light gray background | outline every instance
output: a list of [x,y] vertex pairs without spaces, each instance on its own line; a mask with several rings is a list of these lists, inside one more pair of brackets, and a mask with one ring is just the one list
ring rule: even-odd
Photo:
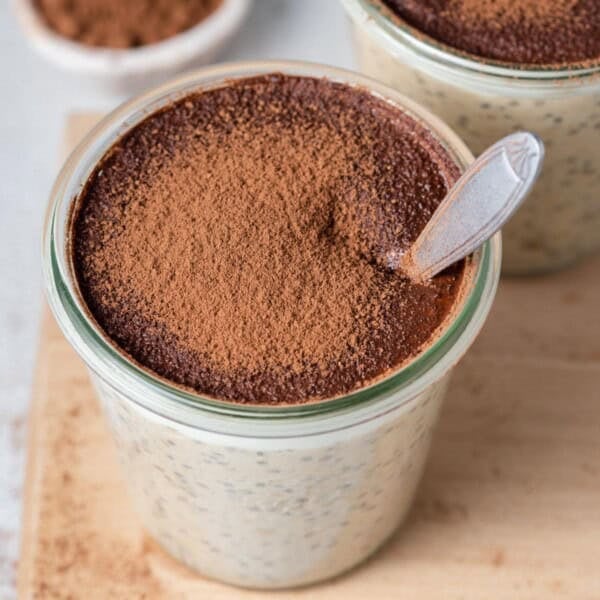
[[[108,111],[125,98],[99,93],[47,64],[28,47],[13,17],[9,0],[0,0],[0,225],[0,600],[10,600],[16,597],[14,582],[19,541],[20,502],[25,456],[26,419],[37,340],[42,295],[40,271],[40,230],[49,189],[60,165],[58,151],[66,115],[72,110],[93,110]],[[254,59],[302,59],[352,68],[354,64],[350,41],[349,25],[337,0],[255,0],[254,10],[242,31],[218,61]]]

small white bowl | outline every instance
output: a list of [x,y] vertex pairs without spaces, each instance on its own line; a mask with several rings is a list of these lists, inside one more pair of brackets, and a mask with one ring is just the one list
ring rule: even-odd
[[45,24],[31,0],[13,0],[17,18],[28,40],[44,58],[61,68],[118,92],[131,92],[157,83],[190,66],[197,66],[210,63],[241,26],[250,9],[252,0],[223,0],[220,6],[209,16],[191,28],[160,42],[130,49],[118,49],[91,47],[68,39],[58,34]]

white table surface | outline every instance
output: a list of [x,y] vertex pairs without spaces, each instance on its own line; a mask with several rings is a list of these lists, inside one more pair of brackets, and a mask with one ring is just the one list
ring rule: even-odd
[[[18,557],[21,494],[25,459],[26,418],[31,386],[42,294],[40,271],[40,231],[48,193],[59,166],[59,146],[66,115],[73,110],[107,111],[125,99],[86,87],[71,76],[56,70],[41,59],[29,48],[16,23],[8,0],[0,1],[0,280],[0,600],[10,600],[16,597],[15,576]],[[254,9],[245,27],[230,47],[220,57],[220,61],[251,59],[303,59],[352,68],[354,63],[350,41],[349,27],[342,9],[336,0],[255,0]]]

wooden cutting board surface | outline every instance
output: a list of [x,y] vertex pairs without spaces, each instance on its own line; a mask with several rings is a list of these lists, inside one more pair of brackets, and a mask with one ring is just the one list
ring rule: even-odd
[[[177,564],[153,544],[141,527],[126,497],[114,450],[83,367],[48,313],[44,315],[30,425],[30,439],[19,584],[20,598],[60,599],[258,599],[270,595],[277,598],[451,600],[566,598],[600,600],[600,280],[600,256],[572,269],[551,277],[503,280],[491,317],[476,343],[456,372],[435,439],[432,453],[414,510],[406,524],[376,556],[347,575],[326,583],[298,590],[269,593],[241,590],[204,579]],[[71,146],[91,125],[95,117],[81,114],[68,121],[67,142]]]

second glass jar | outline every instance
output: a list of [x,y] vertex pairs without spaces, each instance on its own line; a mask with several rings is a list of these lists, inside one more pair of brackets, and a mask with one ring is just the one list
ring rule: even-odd
[[119,449],[132,499],[147,530],[174,556],[206,576],[247,587],[280,588],[306,584],[337,575],[369,556],[392,534],[409,510],[426,460],[432,433],[452,369],[468,349],[490,310],[499,277],[501,246],[498,234],[473,256],[473,279],[453,322],[419,358],[388,378],[363,390],[327,401],[299,406],[264,407],[223,402],[193,394],[153,377],[116,350],[95,327],[78,296],[68,255],[68,224],[71,205],[92,169],[120,135],[147,116],[185,94],[222,85],[234,79],[273,72],[326,78],[367,89],[421,121],[463,170],[473,157],[457,136],[438,119],[391,89],[350,72],[303,63],[250,63],[207,69],[175,81],[119,108],[94,130],[68,160],[54,187],[45,231],[44,266],[49,302],[64,333],[87,365]]
[[354,34],[359,66],[362,71],[410,96],[443,118],[466,142],[476,155],[508,133],[521,129],[534,130],[546,143],[546,160],[541,176],[527,201],[503,230],[504,251],[503,272],[510,274],[533,274],[558,270],[600,249],[600,65],[576,70],[554,69],[527,70],[464,57],[419,36],[408,26],[404,27],[379,2],[371,0],[342,0],[354,23]]

